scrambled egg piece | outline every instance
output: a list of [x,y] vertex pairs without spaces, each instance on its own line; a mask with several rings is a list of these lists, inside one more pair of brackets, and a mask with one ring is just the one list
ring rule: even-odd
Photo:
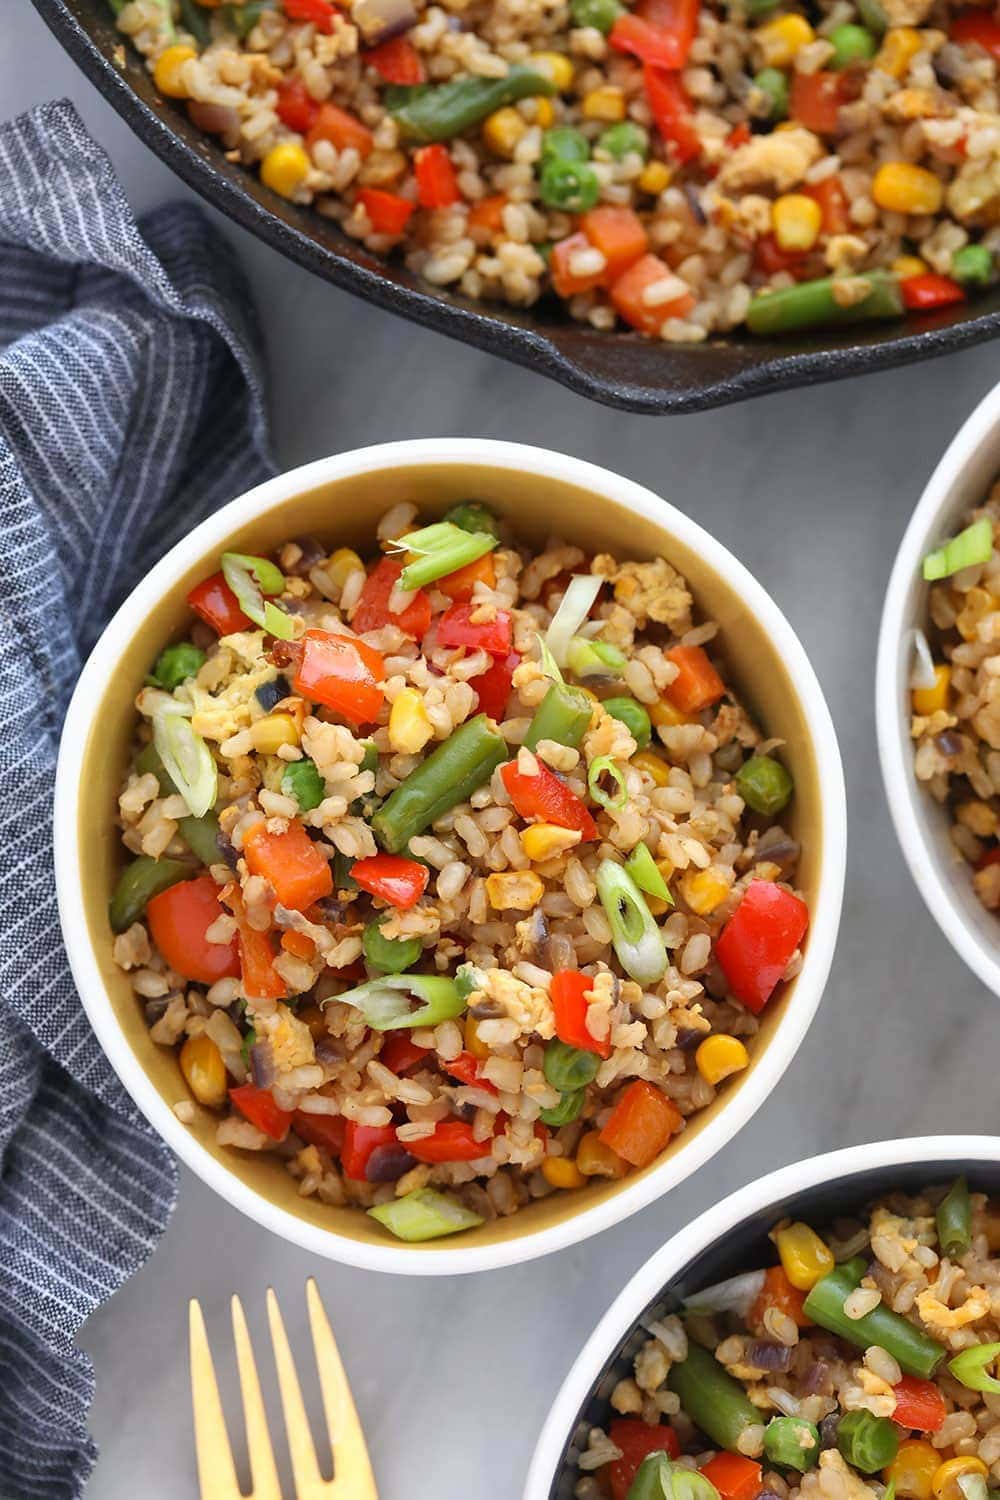
[[285,1004],[278,1003],[273,1014],[255,1017],[255,1027],[261,1040],[265,1040],[270,1044],[276,1069],[280,1074],[313,1063],[315,1059],[315,1050],[312,1036],[307,1025],[296,1017]]
[[920,1318],[931,1327],[948,1330],[959,1328],[985,1317],[990,1312],[990,1297],[983,1287],[973,1287],[964,1303],[959,1308],[949,1308],[934,1295],[934,1290],[930,1289],[919,1294],[916,1303]]
[[492,968],[485,971],[483,986],[469,994],[469,1010],[475,1011],[476,1006],[494,1002],[506,1017],[515,1021],[524,1033],[536,1032],[544,1040],[551,1039],[555,1033],[554,1015],[550,998],[546,990],[518,979],[507,970]]
[[635,618],[640,629],[650,620],[665,624],[676,634],[682,634],[691,628],[692,597],[685,580],[664,558],[658,558],[648,562],[627,562],[620,564],[612,556],[601,554],[594,559],[592,570],[613,584],[616,602],[626,608]]
[[770,188],[781,194],[801,183],[807,171],[823,154],[823,145],[813,133],[802,127],[754,137],[749,143],[731,152],[721,167],[715,183],[722,192],[744,192],[759,188]]

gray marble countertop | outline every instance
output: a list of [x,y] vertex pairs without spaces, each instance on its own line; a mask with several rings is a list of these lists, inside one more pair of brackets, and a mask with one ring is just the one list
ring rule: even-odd
[[[778,395],[716,412],[659,420],[605,410],[538,378],[386,315],[313,279],[234,228],[229,239],[247,264],[268,339],[278,453],[285,466],[374,441],[411,436],[477,434],[548,445],[612,467],[661,492],[724,541],[760,577],[799,632],[827,693],[842,745],[850,806],[849,870],[840,943],[828,989],[813,1029],[780,1086],[741,1135],[698,1175],[648,1210],[572,1251],[503,1272],[448,1280],[386,1278],[317,1261],[254,1226],[182,1171],[179,1208],[149,1264],[85,1327],[82,1342],[94,1360],[98,1387],[91,1426],[101,1449],[88,1500],[190,1500],[195,1497],[185,1345],[186,1298],[200,1296],[219,1351],[228,1349],[226,1299],[238,1290],[266,1355],[262,1298],[272,1284],[285,1306],[295,1347],[306,1350],[303,1281],[315,1274],[336,1330],[368,1435],[382,1500],[511,1500],[519,1493],[540,1423],[578,1348],[621,1285],[674,1230],[727,1192],[795,1157],[884,1137],[951,1131],[1000,1132],[994,999],[946,946],[912,886],[891,830],[876,755],[873,709],[875,639],[882,594],[898,538],[927,476],[955,429],[1000,373],[995,344],[889,374]],[[186,189],[138,142],[70,63],[25,0],[0,5],[0,97],[4,117],[54,96],[70,95],[114,162],[137,209],[185,195]]]

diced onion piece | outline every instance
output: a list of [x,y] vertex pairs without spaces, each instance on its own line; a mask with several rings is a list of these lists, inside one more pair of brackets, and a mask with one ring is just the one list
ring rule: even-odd
[[745,1317],[765,1285],[766,1273],[763,1269],[744,1273],[699,1291],[684,1301],[685,1311],[701,1313],[734,1312]]
[[557,665],[561,668],[566,666],[566,656],[571,640],[581,627],[605,580],[597,575],[576,575],[571,578],[559,607],[546,632],[546,643]]
[[485,1221],[452,1197],[429,1188],[421,1188],[368,1210],[369,1214],[398,1238],[408,1242],[419,1242],[437,1238],[480,1226]]
[[936,675],[935,666],[929,644],[922,630],[916,628],[911,632],[912,660],[909,682],[910,688],[916,690],[927,690],[936,686]]
[[155,714],[152,721],[154,745],[168,776],[185,802],[192,817],[202,817],[214,806],[218,791],[217,769],[213,755],[205,741],[195,733],[188,719],[182,711],[161,710]]
[[243,612],[253,621],[275,637],[282,639],[291,639],[293,632],[292,618],[286,612],[263,596],[280,594],[285,585],[284,577],[276,565],[265,558],[245,554],[225,553],[222,557],[222,570],[226,582],[235,595]]
[[640,890],[624,867],[606,858],[599,865],[596,876],[597,890],[612,930],[612,942],[619,960],[629,976],[644,986],[657,983],[666,971],[668,961],[665,943]]
[[945,543],[942,547],[928,554],[923,560],[923,577],[925,581],[934,581],[954,575],[963,569],[988,562],[992,556],[993,544],[993,528],[991,518],[983,516]]
[[[603,755],[595,758],[590,764],[588,771],[588,790],[591,798],[606,809],[619,811],[627,805],[629,798],[625,775],[612,756]],[[610,776],[617,786],[617,790],[613,796],[608,794],[601,785],[601,778],[604,774]]]
[[562,684],[564,679],[560,670],[548,646],[544,637],[536,633],[536,638],[539,648],[540,664],[544,674],[556,683]]

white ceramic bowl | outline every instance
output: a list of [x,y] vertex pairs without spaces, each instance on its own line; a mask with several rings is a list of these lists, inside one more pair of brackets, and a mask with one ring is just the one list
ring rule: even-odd
[[[845,794],[836,736],[819,684],[792,629],[763,589],[732,556],[692,521],[647,490],[600,468],[548,451],[490,440],[405,441],[333,456],[274,479],[226,506],[181,541],[142,581],[109,624],[84,668],[68,713],[60,750],[55,811],[57,886],[66,946],[83,1004],[109,1059],[141,1111],[189,1168],[226,1199],[269,1229],[319,1254],[370,1269],[423,1274],[448,1274],[504,1266],[573,1244],[647,1205],[702,1165],[740,1129],[776,1085],[808,1029],[828,975],[839,923],[845,867]],[[188,1129],[171,1106],[187,1096],[173,1055],[151,1042],[126,980],[111,961],[105,904],[121,857],[112,815],[133,719],[132,700],[155,653],[187,619],[186,591],[216,567],[223,549],[263,552],[288,536],[314,530],[331,541],[370,546],[376,518],[394,501],[406,496],[437,512],[472,493],[504,510],[532,543],[556,529],[587,546],[624,549],[628,556],[669,555],[689,577],[700,606],[714,614],[735,680],[773,734],[783,732],[797,787],[789,825],[803,844],[801,884],[811,903],[811,923],[801,973],[768,1008],[751,1067],[723,1090],[656,1163],[620,1182],[600,1182],[578,1193],[552,1194],[516,1214],[451,1240],[413,1247],[391,1240],[365,1214],[300,1198],[280,1164],[217,1147],[207,1111]]]
[[957,952],[990,989],[1000,995],[1000,935],[996,917],[985,910],[974,893],[968,864],[957,856],[950,841],[948,812],[915,779],[910,732],[910,675],[912,664],[912,630],[925,627],[928,587],[922,580],[923,556],[963,527],[967,511],[981,501],[1000,472],[1000,388],[998,384],[982,401],[955,436],[927,484],[904,535],[889,580],[880,627],[876,679],[876,721],[882,773],[896,832],[912,875],[934,919]]
[[574,1363],[551,1408],[534,1453],[522,1500],[572,1500],[576,1457],[586,1444],[588,1427],[608,1421],[607,1399],[617,1380],[630,1371],[630,1361],[643,1337],[641,1324],[676,1308],[678,1300],[729,1277],[765,1264],[774,1251],[766,1239],[768,1228],[784,1217],[820,1224],[859,1208],[868,1199],[900,1188],[914,1190],[966,1173],[974,1190],[979,1185],[994,1193],[1000,1190],[1000,1138],[973,1136],[936,1136],[888,1141],[841,1150],[800,1161],[765,1176],[727,1197],[672,1237],[631,1279],[602,1319]]

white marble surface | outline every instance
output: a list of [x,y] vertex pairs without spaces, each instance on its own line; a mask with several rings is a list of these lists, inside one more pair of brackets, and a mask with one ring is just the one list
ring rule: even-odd
[[[663,492],[722,539],[756,572],[798,629],[822,679],[841,736],[850,800],[850,861],[843,927],[831,981],[815,1026],[782,1084],[738,1140],[694,1180],[636,1218],[570,1252],[496,1275],[445,1281],[389,1279],[314,1261],[255,1227],[183,1173],[178,1213],[146,1268],[91,1320],[82,1337],[98,1375],[92,1427],[101,1449],[88,1500],[187,1500],[194,1495],[184,1338],[186,1298],[200,1296],[221,1349],[228,1293],[240,1292],[262,1337],[265,1287],[278,1288],[299,1346],[304,1348],[303,1280],[316,1274],[336,1328],[370,1440],[383,1500],[510,1500],[518,1494],[540,1422],[578,1347],[621,1283],[670,1232],[727,1191],[796,1157],[873,1138],[948,1130],[997,1132],[995,1002],[945,945],[911,885],[890,830],[876,759],[872,705],[875,630],[892,553],[916,496],[953,430],[998,375],[996,346],[864,380],[778,395],[727,410],[661,421],[604,410],[537,378],[385,315],[314,280],[234,230],[230,240],[247,262],[270,345],[277,450],[288,466],[325,453],[391,437],[477,433],[550,445],[611,466]],[[0,4],[0,105],[4,116],[56,95],[70,95],[109,152],[139,209],[185,192],[79,77],[25,0]]]

